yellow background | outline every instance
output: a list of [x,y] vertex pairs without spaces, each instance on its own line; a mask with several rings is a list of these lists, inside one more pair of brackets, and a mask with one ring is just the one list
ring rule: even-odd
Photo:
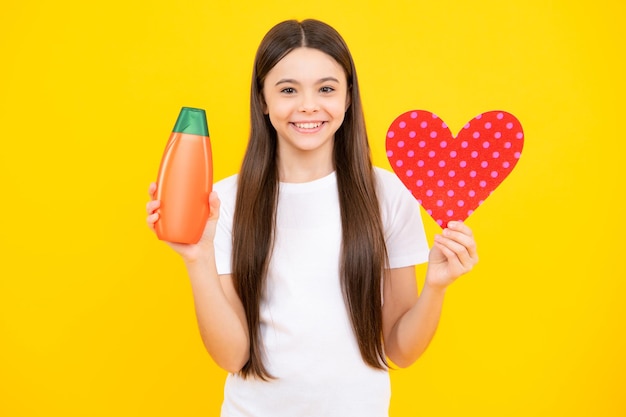
[[[204,107],[207,112],[215,159],[216,180],[237,172],[247,138],[249,81],[254,52],[263,34],[281,19],[315,17],[329,22],[345,36],[357,63],[375,164],[389,168],[383,144],[387,127],[398,114],[415,108],[436,112],[456,133],[467,121],[486,110],[503,109],[516,115],[523,124],[526,138],[524,153],[514,172],[468,221],[478,238],[481,260],[477,269],[450,288],[440,329],[428,352],[412,368],[392,372],[393,393],[391,416],[626,416],[626,364],[624,256],[625,243],[624,128],[626,9],[622,1],[516,1],[251,1],[246,3],[190,0],[23,1],[3,5],[0,21],[0,416],[218,416],[224,376],[204,351],[197,333],[190,290],[181,261],[145,227],[147,185],[155,179],[162,150],[181,106]],[[425,218],[429,239],[438,231],[432,219]]]

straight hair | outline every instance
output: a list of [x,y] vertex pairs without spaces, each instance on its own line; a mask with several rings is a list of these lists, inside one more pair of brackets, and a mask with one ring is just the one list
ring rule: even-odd
[[320,21],[309,19],[302,21],[290,20],[277,24],[264,37],[257,51],[253,69],[250,101],[251,125],[249,140],[240,171],[233,224],[233,248],[232,269],[235,288],[244,306],[249,332],[250,349],[249,359],[240,372],[243,377],[255,377],[265,380],[273,378],[265,366],[260,325],[260,304],[265,285],[269,262],[273,246],[279,186],[277,162],[277,133],[264,111],[263,85],[268,72],[288,53],[299,47],[313,48],[328,54],[343,68],[347,78],[350,104],[342,124],[334,136],[333,164],[336,173],[342,226],[342,242],[339,273],[343,295],[363,361],[374,369],[387,369],[388,365],[384,352],[382,336],[382,279],[388,261],[375,178],[354,62],[345,41],[334,28]]

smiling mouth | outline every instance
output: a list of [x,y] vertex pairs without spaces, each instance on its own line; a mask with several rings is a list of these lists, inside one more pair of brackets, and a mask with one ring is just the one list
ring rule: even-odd
[[304,123],[293,123],[295,127],[299,129],[306,130],[311,130],[319,128],[323,123],[324,122],[306,122]]

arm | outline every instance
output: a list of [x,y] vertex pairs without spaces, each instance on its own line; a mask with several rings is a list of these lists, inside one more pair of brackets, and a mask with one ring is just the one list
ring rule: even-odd
[[212,358],[217,364],[228,372],[238,373],[248,360],[249,356],[249,344],[247,323],[243,306],[235,291],[231,275],[224,275],[218,276],[215,266],[215,261],[212,257],[189,262],[185,262],[191,283],[197,320],[201,337],[205,347]]
[[[219,212],[220,203],[216,193],[211,193],[209,199],[210,215],[202,237],[197,244],[188,244],[168,243],[184,260],[191,284],[199,330],[204,344],[208,352],[216,363],[225,370],[234,373],[239,372],[249,359],[249,349],[248,330],[243,306],[236,292],[230,275],[218,275],[215,260],[215,251],[213,243]],[[159,200],[153,200],[148,203],[147,208],[148,215],[147,222],[150,228],[154,230],[154,224],[158,219],[158,209],[160,205]],[[153,199],[156,187],[153,183],[150,188],[150,194]]]
[[422,294],[418,296],[414,266],[389,270],[384,282],[383,331],[386,355],[399,367],[407,367],[417,360],[426,349],[434,336],[441,314],[446,288],[461,275],[470,271],[478,260],[475,243],[470,229],[461,222],[452,222],[442,235],[435,236],[435,243],[429,255],[429,264]]

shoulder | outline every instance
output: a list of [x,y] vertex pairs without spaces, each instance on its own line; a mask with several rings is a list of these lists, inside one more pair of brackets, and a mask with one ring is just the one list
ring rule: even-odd
[[238,174],[234,174],[234,175],[229,176],[218,181],[214,183],[214,189],[217,191],[226,191],[226,192],[234,190],[236,191],[237,186]]
[[384,201],[389,200],[404,199],[411,195],[410,192],[397,176],[396,174],[392,172],[379,167],[374,167],[374,171],[377,182],[379,197]]
[[225,178],[217,182],[213,185],[213,189],[217,194],[223,208],[234,208],[237,193],[238,177],[238,173]]

